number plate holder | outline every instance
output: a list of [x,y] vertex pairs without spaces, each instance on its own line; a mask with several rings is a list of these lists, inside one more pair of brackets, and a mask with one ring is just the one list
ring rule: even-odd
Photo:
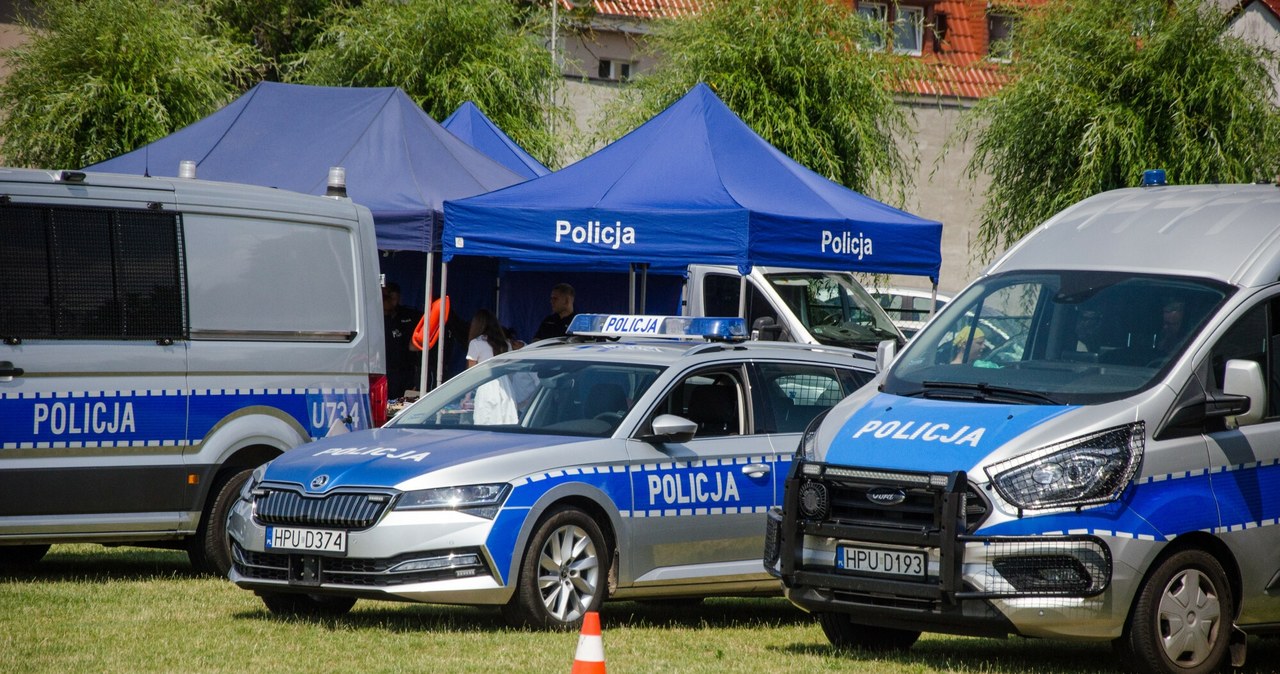
[[923,581],[927,578],[928,562],[928,554],[922,551],[896,549],[857,545],[837,545],[835,564],[838,570],[857,574],[910,579]]
[[266,551],[308,552],[336,554],[344,557],[347,552],[347,532],[340,530],[313,529],[273,526],[267,526],[264,542]]

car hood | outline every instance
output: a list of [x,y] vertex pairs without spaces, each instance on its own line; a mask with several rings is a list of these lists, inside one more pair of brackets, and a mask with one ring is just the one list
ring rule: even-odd
[[1067,406],[991,404],[933,400],[877,394],[848,418],[837,431],[823,459],[830,464],[943,473],[958,470],[970,470],[991,453],[1032,428],[1076,408]]
[[323,493],[341,487],[393,487],[416,476],[469,462],[551,446],[591,441],[595,438],[549,435],[539,435],[463,430],[431,430],[390,428],[340,435],[300,446],[271,461],[264,475],[264,481],[301,484],[309,493]]

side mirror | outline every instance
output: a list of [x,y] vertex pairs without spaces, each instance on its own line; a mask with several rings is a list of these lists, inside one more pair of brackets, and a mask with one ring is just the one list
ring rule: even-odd
[[1264,417],[1266,406],[1266,387],[1260,364],[1254,361],[1233,358],[1226,363],[1223,387],[1223,392],[1226,396],[1243,398],[1248,401],[1248,406],[1241,410],[1239,405],[1229,411],[1237,412],[1234,416],[1228,415],[1228,423],[1240,426],[1257,423]]
[[883,372],[892,362],[896,355],[897,340],[885,340],[878,343],[876,353],[876,358],[875,363],[877,372]]
[[782,334],[782,326],[778,325],[773,316],[762,316],[754,320],[752,327],[752,339],[768,341],[780,341]]
[[693,438],[697,430],[697,423],[676,415],[668,414],[663,414],[656,417],[653,422],[653,434],[642,438],[644,440],[662,442],[675,442],[680,443],[689,441]]

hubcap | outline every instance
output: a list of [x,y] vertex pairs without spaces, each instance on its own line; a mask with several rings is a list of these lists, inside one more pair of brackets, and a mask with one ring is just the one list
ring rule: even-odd
[[538,582],[543,603],[549,614],[561,622],[572,622],[582,617],[598,592],[599,584],[599,559],[595,547],[587,533],[580,527],[569,525],[557,529],[550,535],[540,551]]
[[1210,579],[1196,569],[1186,569],[1174,576],[1167,585],[1160,601],[1158,627],[1160,640],[1167,656],[1173,662],[1185,667],[1194,667],[1204,663],[1218,639],[1220,627],[1220,605],[1217,591]]

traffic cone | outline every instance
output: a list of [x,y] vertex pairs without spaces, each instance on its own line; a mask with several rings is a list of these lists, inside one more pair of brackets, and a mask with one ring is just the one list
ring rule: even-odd
[[599,617],[598,612],[588,612],[584,616],[580,635],[571,674],[606,674],[606,668],[605,664]]

